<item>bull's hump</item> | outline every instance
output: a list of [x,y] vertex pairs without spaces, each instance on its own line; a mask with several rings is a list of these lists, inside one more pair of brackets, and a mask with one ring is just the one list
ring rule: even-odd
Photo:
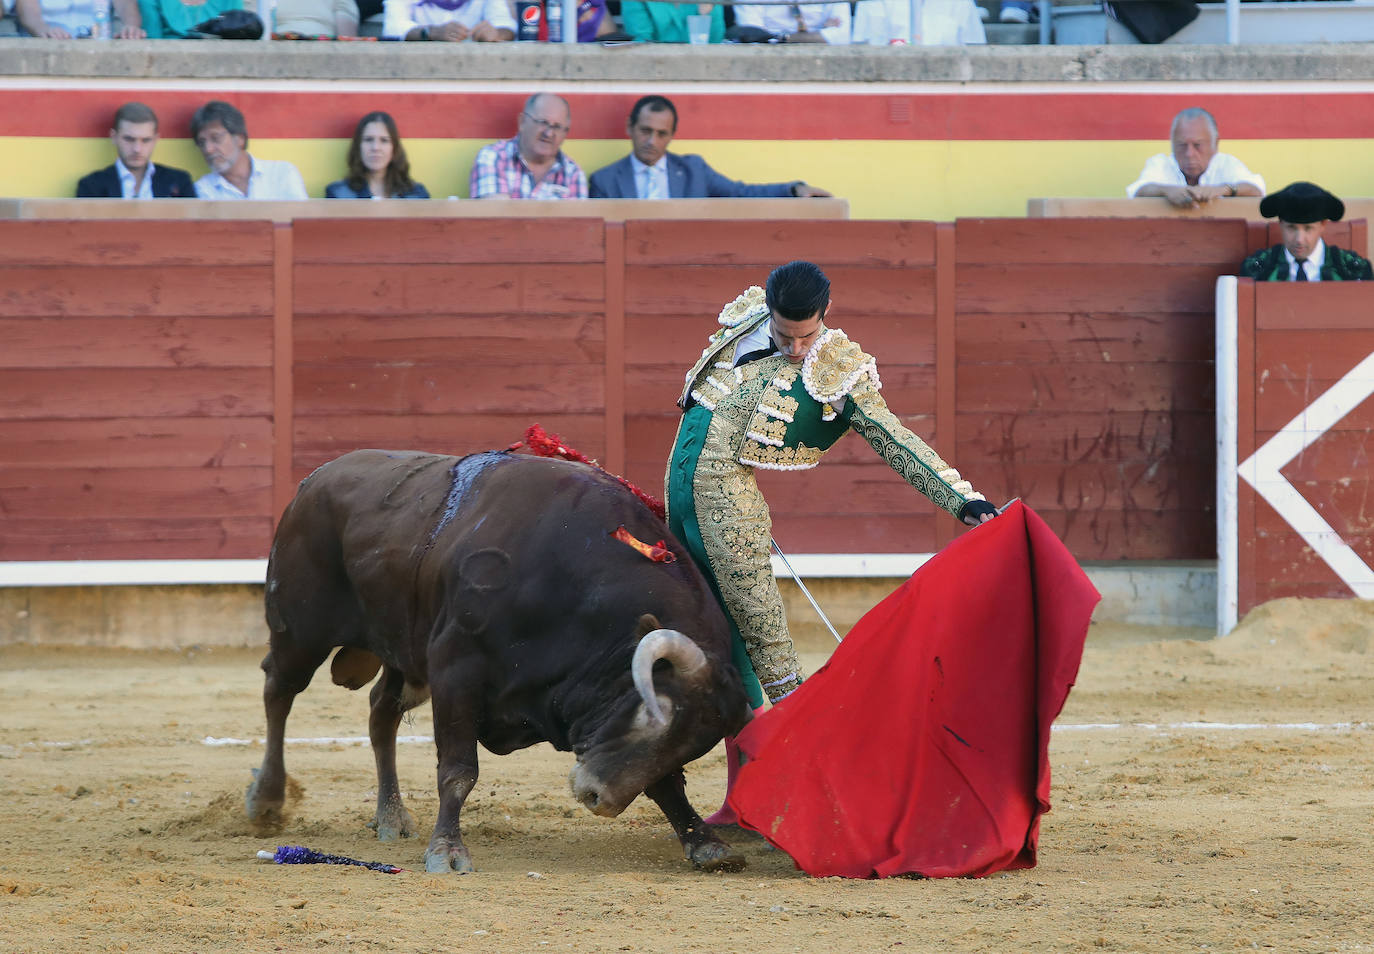
[[429,536],[431,543],[446,528],[461,511],[466,498],[470,495],[474,482],[487,470],[499,462],[509,459],[509,455],[502,452],[490,451],[470,455],[457,460],[449,470],[450,484],[441,513]]

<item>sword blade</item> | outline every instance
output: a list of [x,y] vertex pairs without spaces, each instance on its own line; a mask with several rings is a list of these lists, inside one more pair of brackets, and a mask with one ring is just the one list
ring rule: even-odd
[[842,641],[840,636],[807,587],[795,570],[786,555],[774,539],[770,537],[771,544],[808,601],[837,642]]

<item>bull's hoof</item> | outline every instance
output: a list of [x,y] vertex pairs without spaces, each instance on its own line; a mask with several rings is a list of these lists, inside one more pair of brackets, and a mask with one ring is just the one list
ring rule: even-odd
[[736,852],[727,844],[718,840],[710,840],[686,849],[686,855],[696,869],[709,872],[736,872],[744,869],[747,863],[744,856]]
[[464,847],[448,850],[427,850],[425,857],[425,868],[428,873],[446,874],[450,873],[463,874],[471,873],[475,870],[472,864],[468,850]]
[[283,807],[285,802],[284,793],[280,792],[274,795],[266,793],[262,784],[262,778],[258,770],[254,770],[254,778],[245,792],[245,809],[248,819],[260,827],[270,827],[282,824],[284,817]]
[[394,841],[399,839],[412,837],[415,833],[416,824],[413,815],[406,809],[402,808],[398,811],[378,812],[371,821],[367,822],[367,827],[375,831],[379,841]]

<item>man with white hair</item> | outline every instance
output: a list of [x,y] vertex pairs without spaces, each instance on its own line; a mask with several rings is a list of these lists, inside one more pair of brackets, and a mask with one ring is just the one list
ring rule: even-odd
[[1265,193],[1265,181],[1233,156],[1218,151],[1218,129],[1216,121],[1207,110],[1192,106],[1175,115],[1171,129],[1171,154],[1161,153],[1150,157],[1137,180],[1126,188],[1127,197],[1163,197],[1178,208],[1196,207],[1219,197],[1243,196],[1262,197]]

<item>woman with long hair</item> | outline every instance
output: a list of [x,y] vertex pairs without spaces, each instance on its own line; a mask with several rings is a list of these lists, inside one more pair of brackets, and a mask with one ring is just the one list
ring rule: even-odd
[[430,198],[429,193],[423,185],[411,179],[409,163],[394,120],[390,114],[380,111],[367,113],[358,123],[347,156],[348,172],[347,178],[328,184],[325,198]]

